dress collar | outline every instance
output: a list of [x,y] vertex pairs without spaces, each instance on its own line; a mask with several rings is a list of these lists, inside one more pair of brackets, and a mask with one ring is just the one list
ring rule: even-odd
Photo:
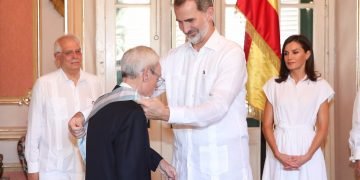
[[[301,82],[305,82],[309,80],[307,75],[305,73],[305,76],[300,80],[298,81]],[[291,76],[289,73],[288,78],[288,79],[295,83],[295,81]]]

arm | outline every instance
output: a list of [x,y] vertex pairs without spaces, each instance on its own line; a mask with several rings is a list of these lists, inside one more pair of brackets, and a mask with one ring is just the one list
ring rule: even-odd
[[78,139],[83,138],[87,131],[87,125],[85,128],[84,125],[86,122],[87,124],[88,118],[93,107],[93,105],[90,106],[86,108],[81,111],[77,112],[68,122],[68,128],[70,132],[74,137]]
[[[74,114],[68,122],[68,128],[70,132],[75,138],[79,139],[85,136],[85,135],[87,131],[87,126],[84,127],[85,124],[87,124],[88,118],[94,106],[94,101],[93,103],[80,111]],[[94,89],[96,96],[99,96],[103,95],[104,89],[102,85],[98,79],[96,80],[98,80],[96,84],[94,85]],[[120,86],[116,85],[114,89],[115,89]],[[98,100],[99,97],[97,97]]]
[[39,81],[37,81],[34,86],[32,93],[31,103],[29,109],[27,131],[25,143],[25,155],[27,162],[28,167],[29,179],[34,176],[34,178],[38,177],[39,167],[39,150],[42,128],[44,127],[45,119],[44,110],[43,112],[44,101],[42,98],[42,93]]
[[356,159],[354,168],[356,176],[360,176],[360,160],[357,160]]
[[319,111],[317,115],[317,128],[315,136],[309,148],[309,149],[305,155],[295,156],[295,161],[298,167],[302,166],[305,163],[311,159],[313,155],[320,147],[324,141],[326,137],[328,132],[329,107],[329,103],[326,99],[320,106]]
[[273,153],[274,157],[280,161],[284,167],[284,169],[289,170],[296,169],[296,164],[292,161],[291,156],[284,154],[281,153],[278,149],[275,138],[274,133],[273,124],[274,126],[274,120],[273,107],[271,103],[267,100],[265,106],[263,117],[262,128],[263,133],[266,140]]
[[159,165],[161,160],[163,159],[160,154],[159,154],[154,150],[150,147],[150,151],[149,155],[150,155],[149,159],[150,165],[150,169],[153,171],[155,171]]
[[159,168],[161,173],[165,176],[166,176],[166,178],[174,180],[176,179],[176,172],[175,168],[171,166],[168,162],[163,159],[160,161]]
[[134,178],[138,179],[142,177],[143,173],[147,173],[151,170],[155,171],[163,158],[155,151],[150,147],[146,119],[142,111],[140,109],[133,112],[125,117],[121,117],[119,122],[123,121],[120,126],[116,124],[118,133],[116,136],[115,143],[113,143],[113,153],[116,159],[116,165],[118,176],[125,179]]
[[153,172],[154,171],[158,168],[159,168],[161,173],[167,177],[175,180],[176,174],[175,168],[170,165],[166,160],[162,158],[160,154],[159,154],[154,150],[151,147],[150,149],[150,168]]
[[28,173],[27,176],[27,180],[39,180],[39,173],[38,172],[36,173]]

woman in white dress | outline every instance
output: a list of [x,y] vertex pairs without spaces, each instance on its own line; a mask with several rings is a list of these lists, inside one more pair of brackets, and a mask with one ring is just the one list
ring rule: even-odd
[[329,102],[335,93],[326,80],[322,79],[318,73],[314,70],[314,56],[312,47],[310,42],[304,35],[294,35],[287,38],[284,43],[282,50],[280,73],[279,77],[270,79],[263,87],[267,99],[264,112],[262,128],[265,138],[268,144],[262,180],[327,180],[326,169],[321,146],[324,142],[328,132],[329,110]]

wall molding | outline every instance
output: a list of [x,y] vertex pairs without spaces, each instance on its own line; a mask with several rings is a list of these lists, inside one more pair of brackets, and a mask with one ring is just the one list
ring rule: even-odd
[[19,163],[5,163],[3,164],[3,168],[4,168],[8,170],[12,170],[16,171],[21,170],[22,172],[22,165]]
[[[18,141],[21,137],[25,135],[26,133],[27,128],[25,127],[0,127],[0,141]],[[6,172],[22,172],[23,170],[22,165],[19,163],[5,163],[4,161],[3,165],[3,169],[4,168]]]
[[20,139],[20,138],[26,134],[27,127],[0,127],[0,141],[9,141],[16,140],[16,141]]

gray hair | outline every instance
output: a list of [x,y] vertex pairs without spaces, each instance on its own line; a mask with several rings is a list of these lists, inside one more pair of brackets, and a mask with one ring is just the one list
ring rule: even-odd
[[159,62],[159,56],[152,48],[144,46],[137,46],[135,47],[130,49],[125,52],[120,62],[122,76],[124,77],[135,78],[139,75],[139,73],[143,71],[144,69],[148,67],[153,71],[158,64]]
[[[195,2],[197,6],[197,10],[204,12],[206,12],[206,11],[209,7],[213,7],[213,0],[193,0],[191,1],[195,1]],[[185,2],[189,0],[174,0],[174,7],[178,7],[185,3]]]
[[58,53],[62,51],[62,47],[61,45],[64,40],[72,40],[78,44],[79,44],[79,45],[81,49],[80,39],[79,41],[78,37],[72,34],[68,34],[64,35],[60,37],[55,41],[54,46],[54,53]]

